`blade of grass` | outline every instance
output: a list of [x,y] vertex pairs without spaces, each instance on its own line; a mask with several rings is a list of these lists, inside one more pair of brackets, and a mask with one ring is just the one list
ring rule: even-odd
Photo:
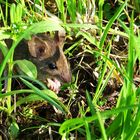
[[6,28],[8,21],[8,11],[9,13],[8,8],[8,0],[6,0],[6,4],[5,15],[5,20],[4,25]]
[[[99,97],[104,89],[104,88],[108,81],[112,73],[109,73],[108,78],[105,83],[106,84],[104,84],[102,85],[103,82],[103,79],[105,75],[107,67],[107,59],[105,59],[105,64],[103,65],[103,69],[101,73],[101,76],[99,77],[99,81],[94,95],[93,100],[94,105],[96,105],[98,101]],[[109,58],[110,51],[111,49],[111,45],[110,45],[108,50],[106,58]],[[113,68],[111,72],[113,72],[113,69],[115,68]],[[102,86],[101,88],[101,84]]]
[[91,135],[90,127],[88,126],[90,126],[88,122],[85,120],[84,123],[86,134],[86,139],[88,140],[92,140]]
[[86,97],[90,111],[93,116],[96,112],[95,108],[93,104],[90,96],[88,91],[86,89]]
[[[0,94],[0,98],[3,98],[7,96],[11,96],[17,94],[21,94],[30,93],[34,93],[34,91],[30,89],[23,89],[21,90],[15,90],[8,92],[4,94]],[[57,99],[58,97],[54,92],[48,89],[44,90],[40,90],[45,94],[49,94],[47,95],[53,98]]]
[[[134,140],[134,138],[137,134],[137,132],[139,128],[140,122],[140,118],[139,120],[140,116],[140,108],[139,106],[134,120],[131,125],[131,129],[129,129],[129,131],[126,136],[126,139],[133,140]],[[140,97],[139,100],[140,102]]]
[[120,14],[123,10],[126,5],[128,0],[125,0],[124,4],[123,4],[119,7],[117,11],[112,18],[111,18],[106,26],[104,31],[103,32],[102,37],[101,37],[99,46],[100,50],[102,50],[105,40],[109,30],[114,22],[119,16]]
[[99,111],[95,112],[97,113],[97,117],[99,122],[100,127],[103,138],[103,140],[107,140],[107,137],[105,129],[104,124],[102,120],[102,118]]
[[[31,94],[27,96],[18,100],[15,104],[11,106],[11,112],[13,112],[13,110],[22,104],[32,102],[39,101],[43,101],[44,99],[39,96],[34,94]],[[32,90],[31,92],[33,92]],[[44,92],[44,94],[45,94],[45,93]],[[15,107],[15,105],[16,105],[16,106]]]
[[81,35],[91,43],[97,47],[99,46],[99,43],[96,38],[89,33],[87,32],[79,31],[76,36],[77,36],[77,37]]
[[[64,135],[62,134],[66,133],[68,130],[69,132],[79,128],[84,125],[84,119],[88,122],[89,123],[94,121],[98,119],[97,116],[97,114],[94,115],[90,117],[85,117],[83,120],[83,118],[76,118],[67,120],[64,122],[62,124],[59,130],[59,134]],[[111,110],[107,110],[103,112],[100,112],[101,117],[104,119],[106,119],[113,115],[113,116],[119,114],[121,112],[123,112],[127,110],[131,110],[137,107],[140,107],[140,104],[136,104],[138,105],[132,105],[123,107],[117,108]]]
[[[134,47],[135,49],[134,45],[135,47],[134,32],[133,28],[134,26],[134,21],[133,12],[132,15],[130,27],[130,33],[129,42],[128,55],[128,59],[127,74],[129,78],[130,79],[125,81],[126,89],[124,92],[124,97],[126,97],[126,103],[124,104],[129,105],[134,104],[136,100],[135,97],[136,97],[134,93],[133,86],[133,77],[134,71],[133,73],[134,69],[133,71],[134,61]],[[126,138],[127,134],[127,132],[130,128],[131,127],[132,115],[130,110],[126,111],[124,113],[124,125],[122,133],[122,139]]]
[[99,0],[98,4],[99,6],[99,22],[100,32],[100,36],[102,33],[102,28],[103,14],[103,8],[104,0]]
[[18,2],[16,9],[16,22],[19,23],[22,21],[22,11],[23,13],[22,8],[23,8],[21,4],[19,3]]
[[121,112],[118,116],[117,115],[113,121],[106,130],[106,133],[108,137],[115,135],[115,134],[119,136],[117,137],[120,137],[121,131],[122,130],[117,128],[121,128],[120,127],[122,123],[122,114]]
[[[46,90],[47,89],[46,85],[43,84],[45,83],[43,83],[38,80],[25,75],[15,75],[11,77],[2,77],[0,80],[0,81],[7,80],[9,78],[23,78],[33,82],[36,84],[37,84],[41,87],[39,88],[42,89]],[[3,94],[4,95],[7,93]],[[1,94],[1,90],[0,92]]]
[[4,26],[7,26],[7,23],[6,23],[3,11],[1,5],[0,6],[0,15],[1,17],[0,18],[2,18],[2,23],[3,21]]
[[106,79],[102,85],[98,92],[97,91],[93,99],[93,103],[96,104],[101,94],[105,88],[108,83],[109,80],[114,70],[114,67],[112,67],[110,71],[106,77]]
[[[70,27],[68,28],[74,28],[75,29],[80,28],[91,29],[100,30],[101,28],[96,25],[88,24],[90,23],[86,24],[78,24],[76,23],[72,24],[74,23],[69,23],[67,24],[65,23],[61,25],[66,28]],[[120,31],[114,30],[116,29],[109,28],[108,34],[119,35],[125,38],[128,38],[128,34],[125,33]],[[106,27],[103,27],[104,31]]]
[[73,24],[76,20],[76,8],[77,10],[76,5],[76,0],[67,0],[67,8],[70,15],[70,17]]
[[10,19],[11,23],[16,23],[15,16],[16,18],[16,7],[15,3],[12,3],[10,9]]
[[55,100],[42,92],[41,90],[34,86],[29,82],[26,80],[22,78],[20,78],[24,84],[25,84],[30,88],[38,95],[49,102],[49,103],[53,105],[64,113],[65,113],[64,109],[55,101],[57,100]]
[[66,23],[66,17],[65,13],[64,0],[55,0],[59,11],[61,14],[61,18],[64,23]]

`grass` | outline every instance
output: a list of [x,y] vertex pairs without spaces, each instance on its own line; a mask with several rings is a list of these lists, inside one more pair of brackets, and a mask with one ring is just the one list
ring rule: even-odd
[[[132,6],[129,0],[121,1],[119,0],[114,3],[110,3],[102,0],[97,1],[75,0],[56,0],[55,3],[37,0],[33,2],[31,1],[18,0],[14,2],[7,1],[0,1],[0,19],[1,23],[0,34],[0,55],[3,54],[4,58],[0,64],[0,115],[1,121],[0,125],[8,131],[2,131],[2,136],[12,139],[17,139],[30,137],[30,139],[36,138],[41,139],[47,138],[52,139],[85,139],[89,140],[96,139],[129,139],[139,139],[139,122],[140,114],[139,93],[140,95],[139,68],[140,53],[139,44],[139,5],[138,1],[134,1]],[[33,34],[45,32],[52,32],[63,29],[64,27],[67,33],[64,50],[70,62],[73,75],[73,79],[72,83],[64,85],[58,95],[48,89],[45,84],[36,79],[38,73],[34,64],[28,60],[20,60],[16,61],[13,59],[15,49],[23,39],[29,40]],[[15,74],[13,69],[17,64],[25,75],[19,74]],[[4,41],[8,39],[14,40],[10,48]],[[14,82],[18,80],[18,87]],[[47,8],[50,6],[54,8]],[[5,80],[7,84],[5,87]]]

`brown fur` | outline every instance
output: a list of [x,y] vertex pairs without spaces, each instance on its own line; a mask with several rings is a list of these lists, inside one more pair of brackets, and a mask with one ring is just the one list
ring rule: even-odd
[[31,61],[36,65],[38,72],[38,78],[42,80],[43,81],[45,81],[47,77],[53,79],[57,79],[63,83],[72,81],[71,80],[71,73],[69,65],[63,51],[64,34],[65,33],[56,32],[54,38],[50,38],[48,35],[44,34],[35,35],[27,42],[28,46],[24,45],[26,44],[24,42],[23,44],[18,46],[15,51],[14,59],[27,59]]

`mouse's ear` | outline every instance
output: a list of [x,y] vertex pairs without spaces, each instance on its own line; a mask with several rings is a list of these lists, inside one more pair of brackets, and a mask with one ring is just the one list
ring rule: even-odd
[[54,38],[55,42],[59,45],[58,46],[63,48],[65,37],[65,30],[60,30],[62,31],[56,31],[55,34]]
[[32,39],[28,41],[28,46],[30,54],[34,57],[40,57],[44,56],[44,55],[46,52],[48,48],[47,45],[43,40],[36,36],[34,36],[31,38]]

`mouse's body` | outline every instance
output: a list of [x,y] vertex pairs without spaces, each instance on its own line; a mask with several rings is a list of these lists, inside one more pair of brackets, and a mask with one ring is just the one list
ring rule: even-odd
[[44,82],[46,82],[48,87],[52,90],[56,92],[59,92],[59,90],[61,83],[67,83],[71,81],[71,73],[69,65],[63,51],[63,47],[65,35],[63,32],[56,32],[53,38],[50,37],[50,35],[44,34],[34,35],[31,39],[25,43],[22,43],[16,47],[14,55],[14,60],[20,60],[25,59],[29,60],[36,65],[38,72],[38,79]]

